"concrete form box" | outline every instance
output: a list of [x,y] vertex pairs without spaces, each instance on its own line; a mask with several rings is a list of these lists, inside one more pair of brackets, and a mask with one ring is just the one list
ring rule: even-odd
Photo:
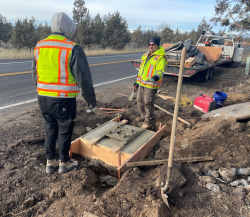
[[[113,152],[115,146],[119,145],[119,141],[115,139],[104,136],[94,145],[90,145],[92,141],[104,132],[116,125],[120,121],[120,117],[118,117],[108,122],[93,130],[72,142],[70,152],[73,153],[80,154],[93,159],[98,159],[102,161],[107,164],[116,168],[119,176],[128,169],[125,163],[131,162],[135,162],[144,160],[148,155],[152,149],[157,143],[161,138],[164,130],[166,126],[161,127],[157,132],[150,131],[146,130],[137,135],[136,137],[126,143],[127,144],[117,152]],[[139,130],[140,128],[134,127],[126,124],[126,125],[121,126],[121,129],[131,129],[131,131]]]

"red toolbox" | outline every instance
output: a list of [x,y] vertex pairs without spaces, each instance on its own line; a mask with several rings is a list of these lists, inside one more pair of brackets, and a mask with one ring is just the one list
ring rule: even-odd
[[207,113],[208,112],[216,109],[216,102],[210,97],[206,95],[201,94],[200,96],[196,97],[196,99],[194,101],[194,108],[195,108],[204,113]]

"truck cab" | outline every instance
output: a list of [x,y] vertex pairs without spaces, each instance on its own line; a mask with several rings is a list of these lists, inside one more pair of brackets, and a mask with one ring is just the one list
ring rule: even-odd
[[218,47],[222,47],[222,50],[220,60],[224,60],[226,59],[233,62],[241,62],[243,51],[244,49],[239,47],[241,46],[237,43],[236,42],[236,37],[233,35],[224,34],[216,35],[211,31],[203,31],[203,32],[200,37],[196,44],[196,46],[205,46]]

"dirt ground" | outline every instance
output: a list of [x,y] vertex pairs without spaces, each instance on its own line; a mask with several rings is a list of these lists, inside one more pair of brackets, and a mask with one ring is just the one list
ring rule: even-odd
[[[78,155],[72,156],[80,162],[78,168],[62,176],[56,172],[51,175],[45,173],[46,160],[44,152],[44,138],[45,134],[42,116],[37,105],[26,110],[12,115],[7,115],[1,119],[0,144],[0,216],[81,216],[118,217],[126,216],[153,217],[172,216],[170,217],[195,216],[217,217],[222,216],[250,216],[250,194],[241,188],[233,187],[216,180],[216,184],[221,188],[218,192],[208,190],[200,180],[200,176],[205,176],[209,171],[233,167],[237,169],[250,167],[249,153],[250,149],[250,124],[246,121],[238,122],[234,119],[224,120],[220,118],[208,119],[201,119],[202,113],[192,107],[185,107],[180,109],[179,116],[193,124],[192,128],[188,128],[184,123],[178,121],[176,141],[175,158],[210,156],[214,157],[214,161],[195,163],[174,163],[171,181],[171,185],[180,184],[173,187],[169,195],[170,210],[168,210],[161,200],[160,189],[161,182],[165,180],[167,165],[138,167],[128,170],[114,187],[102,181],[102,177],[110,175],[116,177],[115,171],[98,161],[94,161]],[[245,66],[243,62],[239,67],[217,67],[211,80],[206,83],[202,83],[187,79],[183,79],[182,94],[186,94],[192,101],[201,93],[212,96],[216,90],[228,93],[227,105],[250,101],[250,85],[249,78],[244,75]],[[115,93],[130,95],[133,83],[125,82],[118,86],[100,91],[96,91],[98,103],[96,107],[120,108],[129,110],[121,115],[128,120],[130,125],[139,126],[135,119],[139,114],[135,100],[131,102],[125,97]],[[117,114],[107,114],[103,111],[97,109],[96,113],[90,115],[85,112],[87,108],[85,102],[79,97],[77,104],[77,117],[72,141],[87,132],[87,127],[94,128],[117,116]],[[161,123],[167,126],[163,137],[150,154],[151,159],[168,159],[172,117],[157,109],[155,109],[156,127]],[[169,96],[175,97],[177,82],[177,78],[165,76],[163,85],[159,90],[164,91],[169,90]],[[155,103],[173,113],[174,107],[174,102],[164,100],[158,97]]]

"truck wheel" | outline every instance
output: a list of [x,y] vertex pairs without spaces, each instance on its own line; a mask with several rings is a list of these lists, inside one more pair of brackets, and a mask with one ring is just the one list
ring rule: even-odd
[[207,79],[211,80],[212,76],[213,76],[214,68],[210,68],[209,71],[209,78]]
[[199,73],[201,73],[201,81],[203,82],[207,82],[209,79],[210,74],[210,70],[206,69],[208,70],[205,70]]
[[208,69],[197,73],[196,75],[196,79],[195,80],[199,82],[207,82],[209,78],[209,74],[210,74]]

